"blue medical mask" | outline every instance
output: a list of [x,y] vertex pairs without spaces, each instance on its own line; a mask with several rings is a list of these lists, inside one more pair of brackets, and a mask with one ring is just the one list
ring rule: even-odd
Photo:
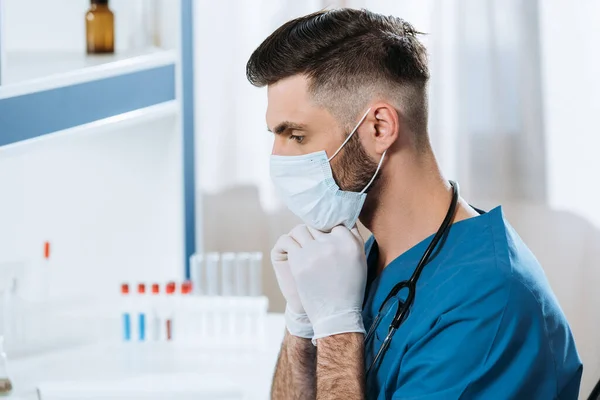
[[350,134],[334,154],[328,158],[325,151],[320,151],[299,156],[285,156],[271,155],[270,170],[271,178],[279,195],[290,210],[308,226],[329,233],[336,225],[343,225],[350,229],[354,227],[366,199],[366,191],[373,182],[379,171],[385,156],[385,151],[373,176],[370,181],[361,192],[342,191],[334,180],[330,162],[340,151],[352,137],[369,113],[370,108],[364,115]]

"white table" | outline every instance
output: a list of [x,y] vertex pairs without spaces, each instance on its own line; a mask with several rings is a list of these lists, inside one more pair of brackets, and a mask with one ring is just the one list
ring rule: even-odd
[[129,378],[149,374],[160,374],[195,373],[211,375],[222,375],[243,389],[248,400],[268,400],[273,371],[284,332],[284,322],[282,314],[268,314],[267,321],[265,346],[261,349],[249,350],[213,349],[192,348],[174,343],[154,343],[100,344],[52,352],[15,360],[9,360],[9,370],[14,388],[13,393],[6,398],[13,400],[38,400],[36,385],[46,381],[104,380]]

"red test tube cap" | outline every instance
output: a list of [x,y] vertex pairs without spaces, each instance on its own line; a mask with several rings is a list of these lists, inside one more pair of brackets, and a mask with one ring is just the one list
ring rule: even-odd
[[127,283],[123,283],[121,286],[121,293],[124,294],[129,294],[129,285]]
[[50,257],[50,242],[46,241],[45,243],[44,241],[44,257],[45,259],[49,259]]
[[153,285],[152,283],[152,294],[159,294],[160,292],[160,287],[158,283],[154,283]]
[[176,290],[176,286],[175,282],[168,282],[166,288],[166,293],[169,294],[174,294]]
[[182,283],[181,288],[181,293],[185,295],[186,294],[190,294],[192,290],[192,284],[190,281],[186,281]]
[[139,283],[138,286],[138,293],[141,294],[145,294],[146,288],[144,283]]

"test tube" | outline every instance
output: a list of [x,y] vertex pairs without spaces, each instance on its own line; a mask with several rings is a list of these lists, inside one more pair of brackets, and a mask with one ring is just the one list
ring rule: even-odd
[[206,254],[205,258],[206,272],[206,294],[210,296],[215,296],[219,294],[218,277],[218,273],[220,256],[219,253],[213,252]]
[[234,272],[236,260],[236,256],[235,253],[228,252],[222,254],[221,259],[221,295],[226,296],[234,296]]
[[262,296],[262,266],[263,254],[260,252],[254,252],[249,254],[249,296]]
[[203,285],[203,270],[204,258],[202,254],[195,254],[190,257],[190,276],[192,284],[192,293],[195,295],[200,295],[204,294]]
[[235,276],[235,296],[249,296],[249,284],[248,279],[249,271],[250,253],[245,252],[241,252],[236,254]]
[[122,317],[123,327],[123,341],[131,341],[131,314],[129,296],[129,286],[126,282],[121,285],[121,294],[123,297],[122,303],[123,309]]
[[152,339],[155,341],[159,341],[161,337],[161,325],[159,309],[160,300],[159,298],[160,290],[160,286],[158,283],[154,283],[151,288],[152,296],[152,322],[151,326],[152,332]]
[[145,283],[138,283],[138,292],[139,300],[138,304],[139,310],[138,319],[138,332],[139,336],[138,337],[139,341],[144,341],[146,338],[146,315],[144,311],[144,300],[143,296],[145,295]]
[[176,286],[175,282],[168,282],[166,288],[167,299],[168,305],[168,315],[165,321],[165,337],[167,341],[171,341],[173,337],[173,331],[174,325],[173,327],[174,320],[173,322],[175,310],[174,297],[176,290]]
[[[178,329],[176,333],[175,339],[179,341],[183,338],[185,341],[185,335],[189,335],[190,327],[189,329],[191,323],[195,322],[194,319],[190,320],[189,313],[184,312],[178,316]],[[180,286],[180,296],[178,302],[177,310],[190,310],[187,305],[189,301],[185,298],[192,295],[193,289],[193,283],[187,279],[186,281],[182,282]],[[182,315],[186,319],[182,320]]]

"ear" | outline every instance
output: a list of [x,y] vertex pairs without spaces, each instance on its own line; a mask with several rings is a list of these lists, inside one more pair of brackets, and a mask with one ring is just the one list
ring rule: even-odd
[[373,118],[374,128],[374,137],[373,137],[376,153],[382,154],[390,148],[396,141],[398,137],[399,127],[399,117],[395,108],[391,105],[387,103],[377,103],[372,106],[371,111]]
[[380,156],[392,146],[396,141],[398,137],[399,123],[399,119],[397,111],[391,104],[380,102],[371,105],[370,110],[365,120],[359,128],[359,133],[365,145],[368,143],[368,147],[371,151]]

